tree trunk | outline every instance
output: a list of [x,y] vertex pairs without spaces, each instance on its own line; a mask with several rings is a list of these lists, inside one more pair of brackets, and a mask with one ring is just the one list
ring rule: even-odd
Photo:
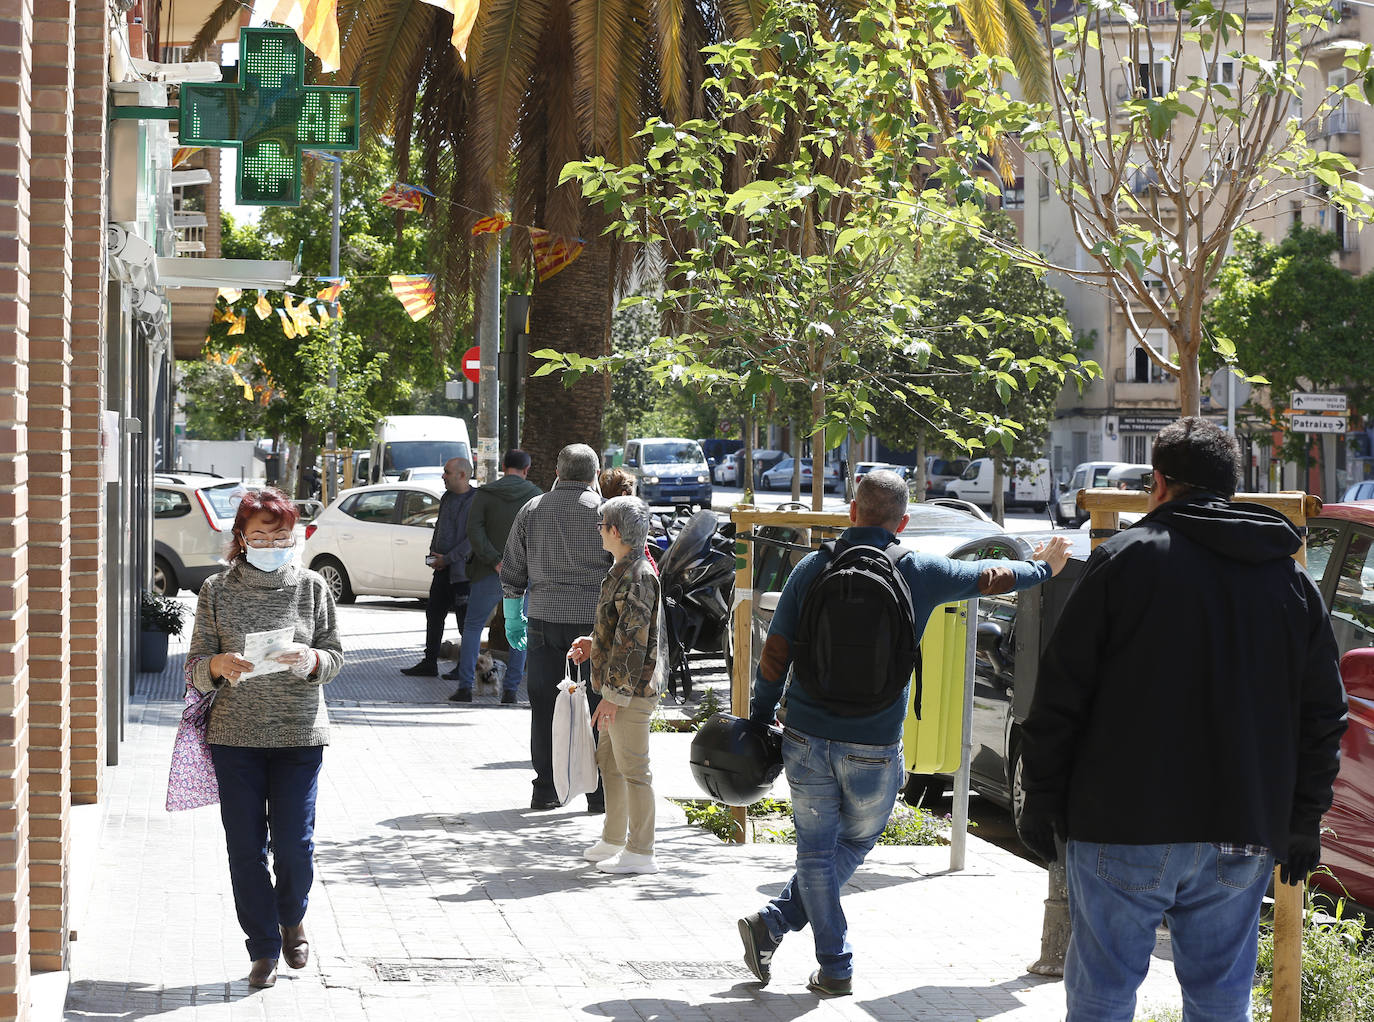
[[920,502],[925,502],[927,495],[926,446],[923,433],[917,433],[915,450],[917,460],[914,478],[915,482],[915,499]]
[[[545,347],[595,358],[608,354],[613,293],[609,243],[599,239],[588,241],[580,256],[557,274],[535,286],[531,312],[531,352]],[[526,380],[522,443],[533,459],[529,478],[547,490],[554,481],[558,451],[570,443],[586,443],[600,455],[603,441],[602,421],[610,388],[610,377],[606,374],[585,375],[570,387],[564,385],[563,375],[556,373]],[[529,368],[532,373],[544,363],[531,358]]]
[[1175,339],[1178,349],[1178,362],[1180,369],[1179,392],[1181,416],[1200,416],[1200,387],[1199,344],[1196,340],[1183,336]]
[[1002,456],[998,455],[993,457],[994,468],[993,472],[991,510],[992,518],[1000,525],[1004,523],[1005,515],[1005,493],[1003,483],[1005,476]]
[[753,503],[753,460],[755,421],[753,414],[746,414],[744,418],[743,437],[744,444],[742,458],[737,461],[737,478],[736,482],[742,490],[742,502],[747,503]]
[[801,472],[800,463],[802,456],[802,440],[799,425],[795,417],[790,417],[788,421],[790,433],[790,451],[792,459],[791,498],[792,502],[800,502],[801,496]]
[[[811,456],[813,473],[812,486],[812,510],[818,512],[822,510],[825,488],[825,462],[826,450],[824,429],[818,426],[812,436],[811,447]],[[813,422],[819,423],[825,414],[824,376],[815,382],[812,392],[812,412]]]

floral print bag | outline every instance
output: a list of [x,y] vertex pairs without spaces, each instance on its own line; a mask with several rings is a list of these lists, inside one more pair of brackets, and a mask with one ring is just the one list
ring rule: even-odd
[[[188,682],[185,694],[185,704],[173,747],[166,802],[167,811],[186,810],[219,803],[219,793],[207,736],[209,715],[217,692],[201,693]],[[186,673],[188,679],[195,664],[200,658],[187,658]]]

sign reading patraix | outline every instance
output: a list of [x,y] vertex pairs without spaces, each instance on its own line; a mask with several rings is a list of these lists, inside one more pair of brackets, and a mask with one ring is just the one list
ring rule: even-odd
[[1288,421],[1291,431],[1299,433],[1346,433],[1348,420],[1343,416],[1293,414]]
[[1324,394],[1297,392],[1292,392],[1291,410],[1295,412],[1345,412],[1347,408],[1347,398],[1345,394]]

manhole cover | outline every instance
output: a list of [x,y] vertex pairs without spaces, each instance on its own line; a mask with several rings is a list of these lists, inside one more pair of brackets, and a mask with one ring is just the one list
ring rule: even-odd
[[652,961],[650,962],[629,962],[629,966],[647,980],[715,980],[746,979],[753,976],[742,964],[726,961],[691,962],[671,961]]
[[512,982],[501,961],[463,960],[446,960],[421,964],[413,961],[395,962],[375,962],[373,967],[379,979],[384,982],[408,982],[442,984],[457,984],[477,982]]

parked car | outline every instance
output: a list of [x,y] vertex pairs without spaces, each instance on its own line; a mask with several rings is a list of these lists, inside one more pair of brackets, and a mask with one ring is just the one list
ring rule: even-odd
[[1078,510],[1076,502],[1078,493],[1084,488],[1101,488],[1107,485],[1107,477],[1111,470],[1126,464],[1119,462],[1096,461],[1083,463],[1076,466],[1066,488],[1061,491],[1052,509],[1052,515],[1057,525],[1077,527],[1088,520],[1088,515]]
[[1147,480],[1153,473],[1152,465],[1132,464],[1123,464],[1110,469],[1104,485],[1108,488],[1124,490],[1143,491]]
[[245,488],[241,482],[211,475],[184,473],[154,475],[153,508],[154,552],[152,590],[159,595],[171,596],[184,588],[198,593],[205,579],[226,568],[224,559],[238,502]]
[[442,481],[444,468],[440,466],[419,466],[402,470],[397,481],[434,480]]
[[651,506],[695,506],[709,510],[712,502],[712,487],[710,470],[700,446],[695,439],[667,437],[648,437],[628,440],[623,465],[636,477],[638,496]]
[[1332,873],[1314,872],[1312,882],[1337,896],[1346,894],[1366,907],[1374,909],[1374,665],[1369,647],[1374,647],[1374,505],[1338,503],[1324,506],[1319,516],[1307,520],[1307,570],[1322,592],[1342,658],[1341,669],[1348,699],[1348,727],[1342,740],[1340,769],[1335,784],[1333,806],[1323,819],[1322,862]]
[[[1049,464],[1045,458],[1032,461],[1018,460],[1003,469],[1002,483],[1005,507],[1029,506],[1038,512],[1044,511],[1053,497]],[[981,507],[992,507],[995,467],[992,458],[979,458],[971,461],[961,476],[946,483],[944,496],[964,500]]]
[[865,475],[869,472],[877,470],[886,470],[894,472],[904,479],[908,479],[911,471],[911,466],[900,465],[892,463],[870,462],[860,462],[855,468],[855,484]]
[[926,459],[926,496],[942,496],[946,494],[946,487],[949,482],[962,476],[969,466],[969,458],[946,458],[930,454]]
[[1367,480],[1353,484],[1347,488],[1341,499],[1342,504],[1354,501],[1374,499],[1374,480]]
[[357,595],[376,595],[424,599],[429,593],[434,571],[425,564],[443,490],[442,484],[424,479],[362,486],[345,492],[306,527],[302,562],[322,575],[339,603],[352,603]]
[[[792,485],[793,469],[793,458],[785,457],[771,468],[763,472],[760,478],[760,488],[767,490],[789,489]],[[842,485],[838,463],[830,462],[823,467],[824,479],[823,485],[826,492],[838,492]],[[811,459],[801,459],[800,464],[801,485],[803,490],[810,492],[812,480],[812,468]]]

